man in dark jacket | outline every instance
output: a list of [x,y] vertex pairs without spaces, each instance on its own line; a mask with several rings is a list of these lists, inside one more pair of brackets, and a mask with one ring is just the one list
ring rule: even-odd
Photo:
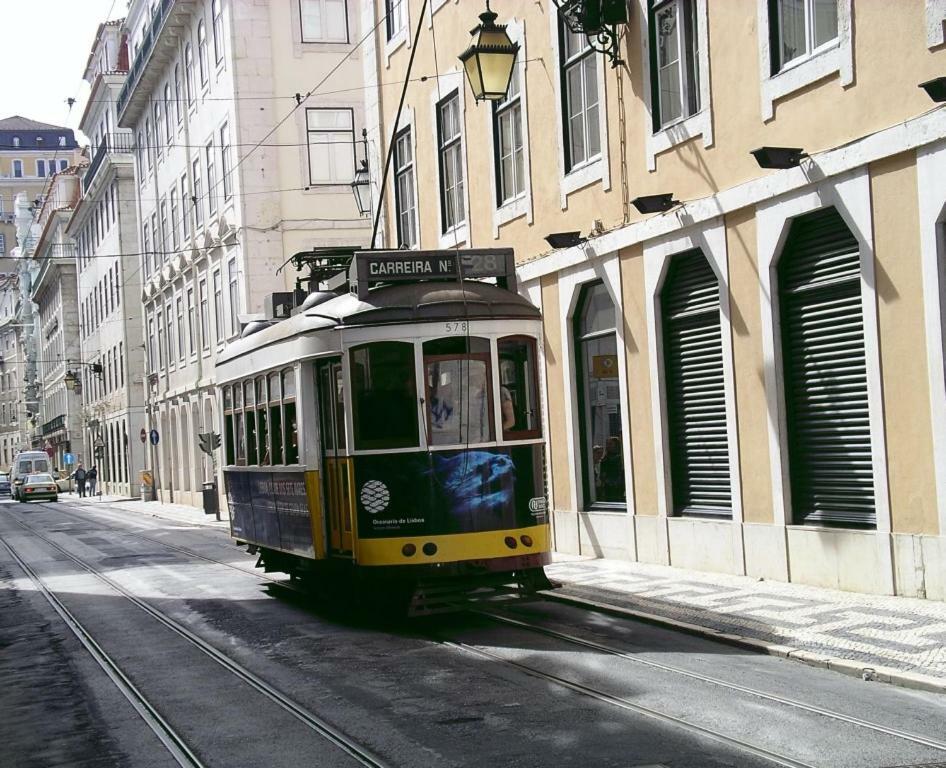
[[86,492],[87,472],[80,462],[75,471],[73,476],[76,482],[78,493],[80,497],[84,497]]
[[97,476],[97,469],[94,465],[89,470],[87,474],[86,481],[88,488],[88,496],[94,496],[96,492]]

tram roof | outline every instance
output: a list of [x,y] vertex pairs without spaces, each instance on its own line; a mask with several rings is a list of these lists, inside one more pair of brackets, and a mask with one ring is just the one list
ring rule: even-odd
[[493,319],[541,319],[540,310],[518,293],[481,281],[464,281],[403,283],[374,288],[363,301],[353,294],[346,293],[318,304],[285,320],[276,322],[228,345],[219,357],[219,362],[231,360],[254,350],[304,333],[333,330],[340,327],[409,324],[454,320]]

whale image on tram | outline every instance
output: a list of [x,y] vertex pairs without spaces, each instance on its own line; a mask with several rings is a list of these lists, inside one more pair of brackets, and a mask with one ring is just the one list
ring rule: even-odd
[[549,562],[550,537],[545,478],[545,449],[538,378],[541,362],[541,314],[516,288],[512,249],[471,249],[459,251],[351,251],[345,260],[349,281],[336,291],[314,290],[287,319],[254,322],[224,351],[217,368],[224,455],[223,473],[233,538],[259,555],[261,565],[330,592],[352,587],[407,600],[411,614],[440,612],[490,588],[515,588],[523,594],[551,587],[542,567]]

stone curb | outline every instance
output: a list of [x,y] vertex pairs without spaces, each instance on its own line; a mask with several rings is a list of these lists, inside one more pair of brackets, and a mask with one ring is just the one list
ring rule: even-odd
[[[927,675],[899,670],[895,668],[828,656],[782,644],[772,643],[625,607],[572,595],[543,591],[542,595],[557,602],[595,609],[604,613],[627,617],[725,643],[804,663],[810,666],[828,669],[867,681],[882,682],[910,689],[946,695],[946,681]],[[569,586],[563,580],[563,586]]]

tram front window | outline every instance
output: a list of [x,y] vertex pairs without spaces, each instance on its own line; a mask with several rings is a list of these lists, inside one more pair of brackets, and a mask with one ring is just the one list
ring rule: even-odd
[[541,435],[536,379],[536,348],[534,339],[526,337],[508,337],[499,340],[497,345],[499,361],[501,422],[504,440],[516,440],[536,438]]
[[492,411],[491,378],[489,342],[485,339],[460,337],[442,339],[426,342],[423,346],[426,386],[428,440],[431,445],[456,445],[489,442],[494,439]]
[[359,450],[415,447],[419,445],[419,434],[417,416],[417,399],[414,366],[414,348],[412,344],[401,342],[376,342],[351,349],[352,404],[354,433],[354,447]]

